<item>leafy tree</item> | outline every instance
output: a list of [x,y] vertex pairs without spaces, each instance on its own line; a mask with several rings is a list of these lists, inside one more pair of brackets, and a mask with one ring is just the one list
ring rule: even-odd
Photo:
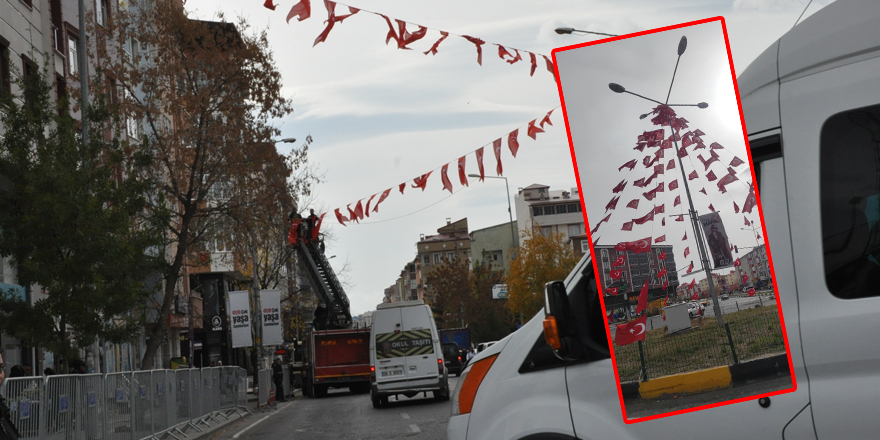
[[469,263],[467,259],[456,256],[451,259],[443,258],[441,264],[433,269],[427,276],[425,281],[429,286],[434,301],[431,305],[439,328],[460,328],[464,322],[467,326],[470,321],[466,319],[465,310],[469,310],[472,302],[471,277]]
[[141,149],[121,141],[114,134],[119,132],[119,118],[106,107],[101,96],[90,107],[88,124],[93,135],[88,144],[84,145],[64,100],[57,108],[49,97],[53,89],[35,69],[26,79],[18,81],[24,100],[6,95],[0,107],[0,126],[4,131],[0,144],[0,233],[0,255],[10,257],[18,272],[18,283],[24,285],[40,285],[43,295],[35,295],[36,300],[32,306],[8,292],[0,292],[0,331],[25,340],[29,345],[44,347],[67,361],[77,356],[78,349],[90,346],[98,338],[117,343],[132,340],[142,327],[137,309],[147,295],[146,277],[155,262],[149,252],[160,240],[161,234],[141,217],[146,206],[150,182],[139,176],[138,169],[149,164],[149,156]]
[[507,285],[509,298],[508,305],[513,313],[528,319],[544,307],[544,287],[547,282],[558,280],[564,280],[579,260],[573,249],[565,240],[565,236],[560,233],[542,234],[536,225],[531,231],[526,231],[523,243],[517,250],[517,259],[511,259]]
[[[225,21],[222,15],[217,22],[193,20],[175,1],[131,1],[128,12],[121,12],[98,46],[99,55],[108,62],[104,66],[122,92],[119,103],[129,134],[149,146],[155,159],[154,166],[145,171],[157,182],[157,196],[148,209],[165,225],[167,235],[160,252],[164,259],[162,293],[154,299],[155,312],[150,315],[147,327],[149,340],[141,363],[143,370],[152,368],[155,355],[168,328],[168,318],[177,295],[178,283],[188,266],[202,264],[195,254],[208,248],[208,241],[218,236],[230,243],[239,239],[236,222],[241,225],[241,213],[251,206],[252,197],[262,189],[273,188],[287,177],[285,167],[273,167],[278,155],[273,152],[273,140],[280,131],[269,123],[292,112],[290,101],[281,94],[281,77],[275,65],[265,31],[252,33],[244,18],[233,24]],[[289,193],[283,192],[276,195],[283,206]],[[277,173],[270,178],[263,179],[268,173]]]
[[485,264],[477,263],[471,273],[472,299],[467,315],[472,338],[476,342],[496,341],[506,336],[515,329],[514,317],[507,306],[508,299],[492,299],[492,285],[504,283],[504,270],[495,269],[490,262]]

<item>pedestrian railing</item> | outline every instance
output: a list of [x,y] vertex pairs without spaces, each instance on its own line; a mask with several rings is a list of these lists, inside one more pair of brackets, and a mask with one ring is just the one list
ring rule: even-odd
[[664,327],[647,332],[645,341],[622,346],[613,346],[620,383],[641,381],[676,374],[735,364],[763,357],[785,353],[785,346],[777,308],[773,306],[761,307],[725,314],[725,327],[718,326],[714,317],[694,320],[696,328],[668,335]]
[[228,419],[234,414],[242,415],[248,413],[245,369],[237,367],[216,367],[203,369],[157,370],[107,374],[71,375],[6,379],[1,391],[10,407],[12,422],[24,438],[67,440],[71,439],[112,440],[162,439],[169,437],[180,440],[192,431],[200,431]]

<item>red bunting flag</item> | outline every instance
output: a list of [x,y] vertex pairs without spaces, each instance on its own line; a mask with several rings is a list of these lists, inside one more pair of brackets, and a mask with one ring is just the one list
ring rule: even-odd
[[[665,280],[662,289],[665,290],[668,288],[668,280]],[[668,291],[667,294],[666,298],[664,302],[664,306],[668,304]],[[664,314],[663,318],[665,321],[665,311]]]
[[676,196],[675,200],[674,201],[674,205],[672,206],[676,206],[680,204],[681,204],[680,196]]
[[449,36],[448,32],[442,31],[440,31],[441,36],[432,46],[428,51],[424,52],[425,56],[429,53],[433,54],[431,55],[435,55],[437,54],[439,45]]
[[661,260],[665,260],[667,258],[667,254],[665,250],[658,255],[658,259]]
[[527,135],[533,139],[536,140],[536,135],[539,133],[543,133],[544,131],[542,128],[535,126],[535,124],[537,120],[536,119],[531,121],[528,125],[527,130]]
[[743,284],[748,283],[749,278],[747,274],[743,274],[742,277],[742,282]]
[[[297,21],[302,21],[310,17],[310,0],[302,0],[293,6],[290,10],[285,21],[289,22],[293,17],[297,17]],[[271,0],[267,0],[267,4],[271,2]],[[274,10],[274,6],[272,9]]]
[[633,223],[634,222],[625,222],[623,225],[621,230],[626,231],[632,231]]
[[513,55],[508,52],[505,47],[501,45],[495,44],[498,48],[498,53],[499,57],[504,61],[505,57],[509,57],[513,58]]
[[734,208],[735,213],[739,213],[740,211],[740,209],[736,202],[735,201],[733,202]]
[[616,209],[616,205],[619,199],[619,196],[613,198],[607,203],[605,208],[607,212],[610,208],[612,210]]
[[404,194],[404,191],[406,187],[406,183],[404,182],[399,185],[399,190],[401,194]]
[[536,55],[533,53],[529,52],[531,65],[530,72],[530,76],[533,76],[535,71],[536,71],[537,65]]
[[606,289],[606,293],[613,296],[616,296],[618,293],[619,288],[617,287],[613,287],[615,288],[610,288]]
[[662,218],[661,219],[661,226],[665,226],[665,217],[664,217]]
[[741,211],[751,213],[752,209],[757,205],[756,196],[755,197],[754,187],[750,187],[750,190]]
[[266,0],[264,3],[264,7],[273,11],[275,10],[277,5],[274,5],[272,0]]
[[328,0],[323,0],[328,13],[327,26],[315,40],[313,46],[315,46],[319,43],[324,42],[332,29],[337,22],[341,22],[345,19],[359,12],[359,9],[349,7],[350,12],[348,15],[336,16],[335,11],[336,3]]
[[479,65],[482,65],[481,61],[482,59],[482,45],[485,44],[485,41],[481,39],[469,36],[463,35],[462,37],[467,40],[474,44],[475,44],[477,50],[478,56],[477,60]]
[[756,294],[756,292],[754,288],[750,288],[748,291],[748,296],[751,297],[755,296]]
[[694,301],[697,301],[699,298],[698,293],[695,292],[692,297],[693,302]]
[[345,223],[349,221],[349,219],[340,213],[340,208],[336,208],[334,212],[338,221],[341,225],[346,226]]
[[721,178],[717,184],[718,189],[722,193],[726,193],[726,185],[727,185],[735,181],[740,180],[736,177],[735,172],[732,168],[728,168],[729,172],[728,174]]
[[712,204],[711,204],[707,207],[711,210],[709,211],[715,212],[715,210]]
[[683,219],[683,215],[679,215],[676,219],[675,221],[680,222],[684,221]]
[[710,170],[708,174],[706,176],[707,180],[711,182],[717,179],[716,174],[715,176],[714,171]]
[[622,278],[623,271],[621,270],[611,270],[609,273],[609,275],[612,279],[617,280]]
[[698,178],[699,177],[696,171],[692,171],[688,176],[688,180],[693,180]]
[[640,253],[649,252],[651,248],[652,238],[647,236],[646,238],[632,242],[628,242],[628,246],[626,250],[631,251],[635,253]]
[[378,212],[378,208],[380,203],[386,199],[389,195],[391,190],[391,188],[384,190],[372,211],[374,212]]
[[703,163],[704,167],[704,171],[707,170],[712,163],[718,161],[718,157],[713,155],[707,160],[702,157],[702,155],[698,155],[698,159]]
[[656,243],[665,242],[666,240],[665,234],[658,237],[653,241]]
[[552,126],[553,125],[550,119],[550,116],[554,110],[555,109],[551,109],[544,117],[539,124],[542,129],[544,128],[544,124],[546,123]]
[[699,192],[704,193],[702,194],[708,195],[705,189],[706,188],[702,188]]
[[638,208],[639,202],[640,199],[632,199],[626,206],[626,207],[636,209]]
[[[298,236],[297,231],[299,226],[302,222],[302,218],[297,220],[292,220],[289,230],[287,244],[291,245],[297,242],[297,238]],[[338,208],[337,213],[338,215]]]
[[480,177],[480,181],[484,181],[484,175],[485,177],[483,162],[483,151],[484,147],[480,147],[480,148],[476,150],[476,159]]
[[747,217],[744,216],[744,222],[745,226],[751,226],[751,225]]
[[685,134],[685,135],[682,139],[682,145],[681,149],[683,149],[695,143],[693,141],[689,134],[691,133],[689,132]]
[[686,274],[687,274],[691,273],[694,267],[693,262],[691,262],[686,272]]
[[678,184],[677,179],[669,183],[668,188],[670,191],[674,190],[678,188]]
[[361,201],[360,199],[357,203],[354,211],[357,217],[357,220],[362,220],[364,219],[363,206]]
[[632,148],[635,150],[640,151],[638,152],[643,152],[646,146],[646,144],[641,142],[639,143],[638,143],[636,147]]
[[757,240],[761,240],[761,238],[760,234],[757,234]]
[[678,149],[679,157],[684,157],[689,156],[685,147],[682,147]]
[[686,230],[682,239],[682,241],[688,240],[687,239],[687,233]]
[[350,204],[346,206],[347,211],[348,209],[349,216],[350,217],[348,217],[350,221],[358,222],[359,224],[357,213],[353,210],[351,209]]
[[653,208],[649,213],[642,217],[635,219],[631,220],[636,224],[640,225],[645,223],[649,221],[653,221],[654,217],[654,213]]
[[515,159],[519,146],[518,141],[517,136],[518,138],[518,128],[508,134],[508,146],[511,153]]
[[619,346],[623,346],[631,344],[637,341],[644,341],[646,332],[646,323],[647,315],[627,323],[617,325],[615,332],[614,342]]
[[453,193],[453,190],[451,182],[447,175],[449,164],[443,165],[441,169],[441,180],[443,185],[443,189],[447,190],[451,193]]
[[717,143],[718,142],[714,142],[708,147],[711,149],[723,149],[724,147]]
[[420,188],[424,191],[426,188],[427,181],[430,175],[431,175],[433,171],[429,171],[428,173],[424,174],[421,176],[414,179],[414,184],[411,186],[414,188]]
[[503,170],[501,158],[501,152],[502,140],[499,138],[493,142],[493,150],[497,161],[496,170],[497,175],[501,176],[503,174]]
[[741,266],[741,262],[739,258],[737,258],[734,263],[734,266],[737,267]]
[[326,212],[322,213],[320,217],[316,220],[313,229],[312,227],[312,232],[311,239],[314,240],[318,240],[320,228],[323,222],[323,220],[326,214]]
[[412,50],[406,45],[419,40],[425,37],[427,33],[427,28],[423,26],[419,26],[419,30],[412,33],[406,30],[407,22],[397,19],[395,21],[398,26],[398,30],[396,33],[389,19],[383,15],[389,27],[389,31],[386,37],[386,45],[392,38],[396,41],[399,49]]
[[372,201],[378,194],[378,193],[371,196],[366,204],[364,211],[364,215],[367,217],[371,216],[370,215],[370,206]]
[[670,170],[675,168],[675,161],[674,159],[670,159],[666,167],[666,170]]
[[463,156],[458,159],[458,170],[459,174],[460,182],[463,186],[469,186],[469,184],[466,173],[466,156]]
[[667,270],[668,269],[664,268],[660,270],[657,275],[658,278],[661,278],[667,275]]
[[542,55],[545,61],[547,70],[555,76],[555,71],[554,66],[552,62],[546,55]]
[[638,303],[636,309],[636,314],[639,314],[647,308],[648,296],[649,284],[650,280],[646,280],[640,291]]
[[609,219],[611,215],[612,214],[608,214],[608,215],[597,223],[594,229],[591,230],[591,233],[596,233],[603,222],[607,222]]
[[689,251],[689,247],[686,247],[685,251],[684,249],[684,255],[685,259],[689,254],[691,252]]
[[699,129],[697,129],[693,131],[693,135],[696,136],[702,136],[706,134]]
[[734,251],[734,246],[732,245],[730,245],[730,251]]
[[625,167],[630,169],[631,170],[634,168],[638,160],[634,159],[624,164],[617,169],[620,171]]
[[626,260],[626,256],[625,254],[621,254],[611,265],[612,267],[616,267],[624,265]]
[[736,156],[734,156],[730,163],[730,166],[733,167],[737,167],[743,164],[744,162]]
[[659,175],[660,174],[665,174],[665,167],[661,164],[654,166],[654,172]]
[[625,187],[627,182],[626,181],[624,178],[613,190],[613,193],[618,193],[622,191]]
[[522,60],[522,57],[518,50],[514,49],[516,55],[511,59],[506,61],[510,64],[514,64]]
[[655,214],[658,214],[665,213],[665,204],[662,204],[658,206],[655,206],[654,211]]

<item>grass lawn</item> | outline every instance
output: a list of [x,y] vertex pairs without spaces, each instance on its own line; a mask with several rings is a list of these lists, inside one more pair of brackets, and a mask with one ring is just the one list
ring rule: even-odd
[[[715,318],[697,318],[691,321],[694,328],[668,335],[665,328],[649,330],[646,335],[646,340],[643,344],[649,379],[675,374],[734,364],[733,356],[725,329],[717,326]],[[774,305],[749,309],[723,315],[724,319],[729,325],[734,345],[739,362],[784,353],[785,347],[777,307]],[[639,381],[641,363],[637,342],[626,346],[613,346],[621,383]]]

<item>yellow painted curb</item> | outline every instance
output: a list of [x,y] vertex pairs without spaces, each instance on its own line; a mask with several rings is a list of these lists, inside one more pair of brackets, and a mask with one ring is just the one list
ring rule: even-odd
[[729,367],[724,366],[695,372],[678,374],[647,381],[639,383],[639,393],[642,398],[653,398],[664,394],[687,393],[697,392],[728,387],[732,381],[731,375]]

